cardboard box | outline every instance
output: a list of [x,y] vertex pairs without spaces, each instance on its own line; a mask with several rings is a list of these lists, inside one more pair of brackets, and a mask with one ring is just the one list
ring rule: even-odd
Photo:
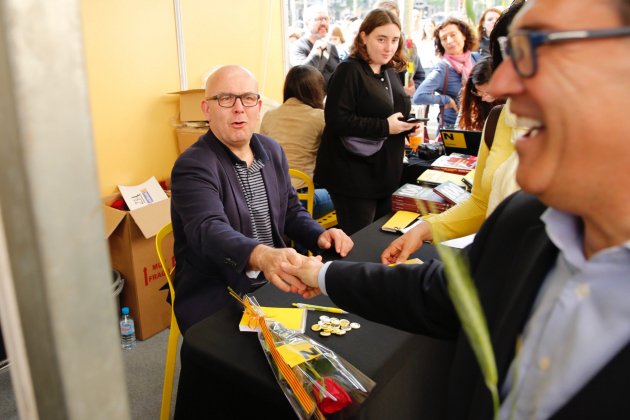
[[[132,211],[121,211],[113,208],[108,205],[121,196],[117,195],[103,199],[103,210],[111,260],[113,268],[120,272],[126,281],[120,297],[122,306],[128,306],[135,321],[137,339],[144,340],[161,331],[170,324],[171,306],[167,302],[168,288],[163,288],[167,281],[158,258],[155,246],[155,236],[160,229],[170,221],[170,199],[160,201]],[[166,261],[173,261],[172,234],[164,244]]]
[[181,122],[196,121],[207,121],[201,109],[201,103],[204,98],[205,90],[203,89],[191,89],[186,91],[170,92],[173,94],[178,94],[180,99],[180,107],[179,118]]
[[180,154],[198,140],[200,136],[204,135],[208,131],[208,127],[177,127],[176,132],[178,145],[178,149]]

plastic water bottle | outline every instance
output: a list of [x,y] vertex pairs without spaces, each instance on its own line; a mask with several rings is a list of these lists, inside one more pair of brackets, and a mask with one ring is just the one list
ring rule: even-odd
[[128,307],[122,307],[122,315],[120,319],[120,324],[121,342],[122,348],[126,350],[133,349],[136,345],[135,327],[133,318],[129,314],[130,312]]

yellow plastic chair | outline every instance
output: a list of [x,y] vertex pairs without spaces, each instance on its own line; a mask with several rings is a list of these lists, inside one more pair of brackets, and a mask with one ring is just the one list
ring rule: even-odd
[[167,236],[172,234],[172,224],[168,223],[156,234],[156,248],[159,260],[166,276],[169,288],[171,299],[171,315],[170,330],[167,347],[165,367],[162,399],[160,415],[160,420],[169,420],[170,414],[174,376],[175,371],[178,341],[180,333],[173,308],[174,307],[175,293],[172,280],[172,274],[175,268],[171,266],[165,261],[162,244],[164,240]]
[[[289,173],[290,177],[302,180],[306,184],[307,192],[298,193],[298,199],[306,201],[307,205],[306,208],[309,214],[313,215],[314,203],[314,193],[315,189],[313,181],[309,175],[299,170],[290,168]],[[336,212],[334,210],[315,220],[326,229],[336,226],[337,224]]]

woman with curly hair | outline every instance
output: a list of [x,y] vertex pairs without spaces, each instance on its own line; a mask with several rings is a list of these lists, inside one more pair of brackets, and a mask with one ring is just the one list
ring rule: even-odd
[[498,100],[489,94],[487,90],[493,70],[492,63],[490,58],[483,58],[475,64],[462,92],[460,101],[461,105],[458,117],[458,125],[461,129],[482,131],[485,121],[493,107],[505,102],[502,100]]
[[474,30],[469,24],[451,16],[435,28],[434,35],[436,54],[443,58],[414,93],[413,104],[440,104],[440,110],[441,126],[451,127],[455,125],[459,107],[458,99],[462,88],[465,84],[474,65],[480,58],[479,53],[473,52],[477,47],[477,40]]
[[[406,59],[401,43],[401,25],[394,13],[384,9],[374,9],[365,17],[353,42],[348,59],[340,63],[330,79],[325,107],[325,126],[317,159],[314,179],[315,183],[328,190],[332,198],[340,227],[350,235],[391,211],[391,195],[399,185],[403,168],[405,133],[417,129],[418,125],[402,121],[410,113],[410,98],[405,93],[397,73],[406,67]],[[364,143],[367,150],[353,150],[352,143],[357,139]]]

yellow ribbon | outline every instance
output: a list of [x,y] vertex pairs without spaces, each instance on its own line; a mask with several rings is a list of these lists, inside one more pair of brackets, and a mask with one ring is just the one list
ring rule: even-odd
[[326,419],[317,407],[313,399],[303,386],[301,382],[297,377],[295,373],[284,360],[278,351],[275,345],[272,334],[267,326],[264,316],[257,313],[257,312],[247,298],[243,299],[230,293],[243,304],[254,325],[250,327],[259,327],[262,333],[273,359],[281,373],[291,388],[305,412],[309,414],[314,414],[315,419]]

